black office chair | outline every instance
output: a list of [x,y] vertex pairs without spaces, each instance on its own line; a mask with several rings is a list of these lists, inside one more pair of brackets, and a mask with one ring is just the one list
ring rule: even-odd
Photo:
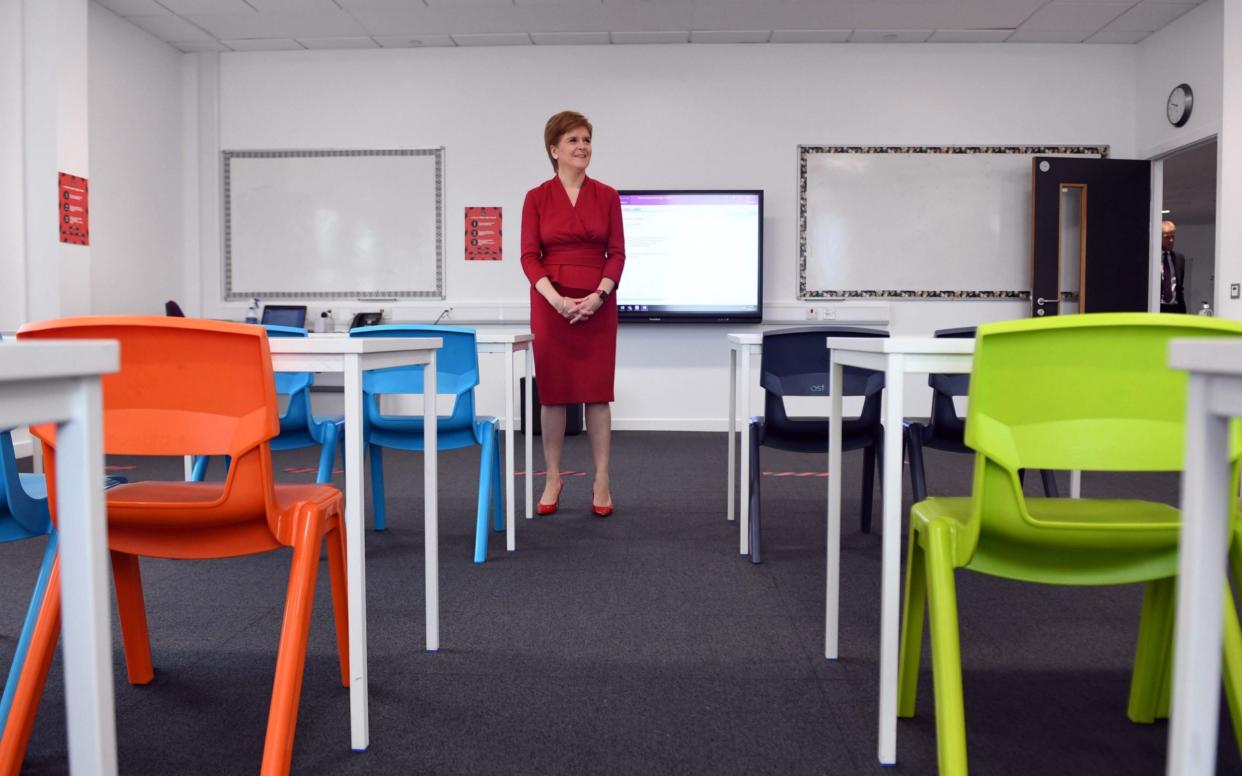
[[169,299],[165,304],[165,315],[168,317],[185,317],[184,313],[177,302]]
[[[916,422],[906,422],[906,438],[913,504],[928,498],[923,457],[923,448],[929,448],[958,453],[974,454],[964,443],[965,420],[957,414],[953,397],[967,396],[969,391],[969,373],[955,374],[930,374],[927,382],[933,390],[930,418],[926,425]],[[936,330],[933,335],[938,338],[975,338],[976,326]],[[1058,493],[1053,472],[1041,469],[1041,478],[1047,497],[1057,497]]]
[[[829,352],[825,346],[826,337],[889,337],[886,331],[848,327],[808,327],[764,332],[761,362],[761,385],[765,392],[765,415],[750,418],[750,543],[752,563],[761,563],[761,527],[759,450],[764,446],[795,452],[827,453],[829,425],[825,418],[795,420],[789,417],[784,406],[784,396],[826,396],[830,393]],[[881,402],[884,373],[845,366],[842,396],[865,396],[860,416],[842,423],[842,451],[864,449],[861,528],[863,532],[870,532],[874,483],[877,464],[882,460],[883,438]]]

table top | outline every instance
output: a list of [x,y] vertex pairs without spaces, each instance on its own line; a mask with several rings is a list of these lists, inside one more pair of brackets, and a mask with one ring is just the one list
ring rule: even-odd
[[1174,339],[1170,341],[1169,354],[1169,365],[1175,369],[1182,369],[1197,373],[1226,376],[1242,376],[1242,340],[1235,338],[1195,338],[1191,339]]
[[6,341],[0,344],[0,382],[15,382],[37,379],[87,377],[116,372],[119,368],[119,344],[114,340],[67,340],[51,341],[46,340],[35,342],[16,342]]
[[416,350],[433,350],[442,347],[442,339],[435,337],[410,338],[378,337],[313,336],[309,337],[269,337],[269,350],[275,354],[355,354],[396,352]]
[[[476,330],[476,341],[480,344],[516,344],[533,341],[534,335],[527,329],[522,330],[506,331]],[[310,332],[308,338],[341,339],[349,338],[348,332]]]
[[834,350],[888,354],[968,355],[973,354],[975,345],[974,338],[944,338],[908,336],[898,337],[826,337],[826,348]]

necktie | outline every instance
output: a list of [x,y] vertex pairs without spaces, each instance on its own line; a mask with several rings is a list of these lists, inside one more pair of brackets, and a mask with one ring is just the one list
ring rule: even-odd
[[1172,251],[1162,251],[1162,258],[1161,289],[1161,304],[1174,304],[1175,298],[1176,278],[1175,280]]

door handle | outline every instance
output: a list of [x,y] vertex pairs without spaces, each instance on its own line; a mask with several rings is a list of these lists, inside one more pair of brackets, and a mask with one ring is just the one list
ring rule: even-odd
[[1059,300],[1055,298],[1047,299],[1041,297],[1037,297],[1036,302],[1040,305],[1050,304],[1057,303]]

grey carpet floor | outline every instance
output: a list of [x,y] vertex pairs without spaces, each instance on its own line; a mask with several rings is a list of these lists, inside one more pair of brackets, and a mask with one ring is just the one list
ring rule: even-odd
[[[447,452],[440,457],[442,650],[424,652],[421,460],[417,454],[386,454],[390,528],[367,536],[372,746],[363,754],[350,751],[348,693],[339,684],[326,567],[322,564],[293,761],[295,774],[931,774],[937,772],[933,704],[926,646],[917,717],[898,723],[898,765],[886,770],[876,760],[880,536],[860,534],[855,517],[847,517],[842,535],[841,659],[823,659],[825,459],[764,450],[764,564],[738,556],[737,525],[724,520],[726,440],[724,434],[632,432],[614,436],[614,517],[602,521],[589,515],[591,465],[585,435],[568,438],[564,466],[571,471],[559,514],[528,521],[519,516],[517,553],[505,553],[503,534],[493,534],[487,564],[472,564],[477,451]],[[1141,592],[1140,588],[1076,589],[1027,585],[958,572],[969,760],[975,774],[1163,774],[1168,725],[1133,726],[1124,713]],[[290,554],[214,561],[142,561],[157,679],[145,687],[128,686],[118,640],[114,646],[119,761],[124,774],[251,774],[259,767]],[[0,545],[7,583],[0,590],[0,658],[11,655],[43,542]],[[56,659],[23,772],[66,773],[62,669]],[[1087,475],[1085,495],[1129,495],[1176,502],[1175,475]],[[971,466],[968,457],[928,451],[928,483],[933,494],[967,493]],[[177,478],[179,461],[114,459],[132,479]],[[279,479],[309,482],[316,454],[299,450],[276,455]],[[846,515],[857,515],[860,454],[848,452],[843,477]],[[1222,713],[1218,772],[1242,773],[1228,718]]]

